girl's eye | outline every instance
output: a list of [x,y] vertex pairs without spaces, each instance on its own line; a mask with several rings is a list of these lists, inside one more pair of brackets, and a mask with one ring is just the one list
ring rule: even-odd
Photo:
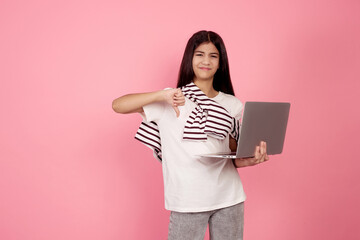
[[200,53],[196,54],[194,55],[196,56],[202,56],[202,54],[198,54]]
[[215,55],[210,56],[213,58],[217,58],[217,56]]

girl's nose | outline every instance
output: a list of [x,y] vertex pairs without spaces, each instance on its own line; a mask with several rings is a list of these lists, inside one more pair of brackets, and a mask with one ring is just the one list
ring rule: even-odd
[[203,64],[209,64],[210,62],[210,61],[209,57],[205,56],[203,59]]

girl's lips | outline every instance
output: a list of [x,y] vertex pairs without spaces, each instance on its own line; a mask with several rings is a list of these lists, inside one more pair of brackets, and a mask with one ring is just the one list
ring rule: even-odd
[[199,68],[202,70],[208,70],[206,71],[211,70],[211,68],[201,67]]

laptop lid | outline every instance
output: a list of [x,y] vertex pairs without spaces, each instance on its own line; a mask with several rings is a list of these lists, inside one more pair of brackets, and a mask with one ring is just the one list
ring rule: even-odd
[[243,117],[240,132],[240,138],[238,142],[236,157],[238,158],[249,157],[253,157],[254,155],[255,146],[259,145],[260,141],[265,141],[267,144],[267,154],[270,155],[278,154],[282,153],[285,137],[289,113],[290,107],[290,103],[276,102],[246,102],[245,104]]

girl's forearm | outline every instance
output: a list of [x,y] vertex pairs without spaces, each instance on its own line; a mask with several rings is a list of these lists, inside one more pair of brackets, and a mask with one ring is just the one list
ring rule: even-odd
[[137,112],[141,112],[143,111],[142,107],[148,104],[155,102],[164,101],[163,90],[158,91],[145,93],[142,93],[128,94],[113,100],[112,105],[113,110],[118,113],[124,113],[122,114]]
[[233,163],[236,168],[241,168],[245,167],[250,166],[250,164],[248,160],[246,159],[233,159]]

